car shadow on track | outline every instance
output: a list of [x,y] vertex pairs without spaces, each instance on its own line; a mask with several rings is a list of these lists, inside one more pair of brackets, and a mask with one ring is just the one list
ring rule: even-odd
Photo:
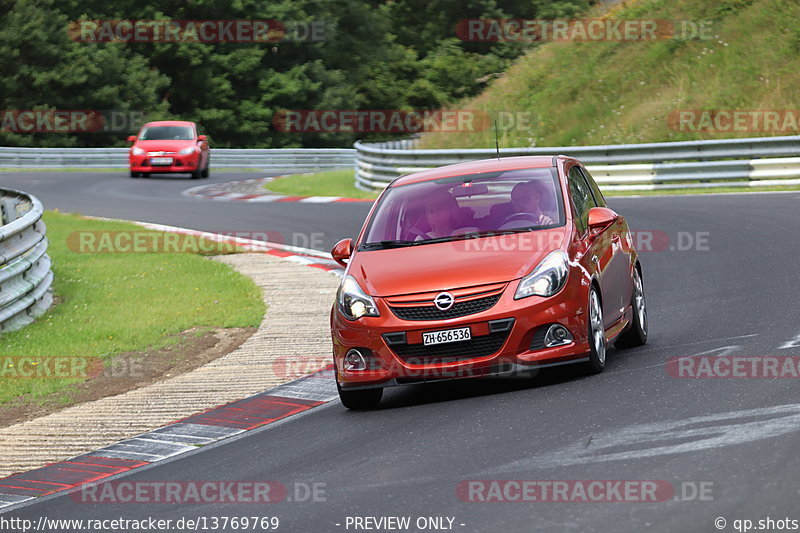
[[140,176],[132,179],[129,175],[122,175],[126,179],[149,180],[168,181],[191,181],[202,182],[206,178],[200,179],[196,179],[192,178],[190,174],[168,174],[151,174],[145,177]]
[[[453,380],[403,386],[386,389],[381,403],[377,411],[468,399],[483,396],[504,394],[552,386],[574,381],[599,378],[602,374],[597,376],[587,375],[580,364],[542,369],[532,374],[517,377],[475,378]],[[609,346],[606,371],[612,370],[623,362],[625,355],[633,354],[631,350],[619,351]]]

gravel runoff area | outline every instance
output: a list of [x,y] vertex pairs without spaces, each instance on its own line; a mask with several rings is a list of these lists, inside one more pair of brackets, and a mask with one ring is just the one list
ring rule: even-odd
[[196,413],[267,390],[300,377],[304,374],[327,365],[330,358],[329,313],[340,278],[331,273],[260,253],[246,253],[215,257],[250,277],[262,288],[268,309],[259,329],[237,349],[198,369],[122,394],[74,406],[52,414],[4,428],[0,433],[0,478],[73,457],[149,431]]

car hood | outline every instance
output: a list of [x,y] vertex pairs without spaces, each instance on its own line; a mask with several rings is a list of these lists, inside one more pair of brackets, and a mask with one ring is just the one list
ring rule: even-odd
[[381,250],[358,251],[353,256],[348,271],[369,295],[382,297],[445,290],[495,283],[506,282],[526,276],[550,251],[562,247],[565,237],[565,227],[534,232]]
[[197,141],[187,140],[138,140],[134,145],[148,151],[172,151],[177,152],[181,149],[195,145]]

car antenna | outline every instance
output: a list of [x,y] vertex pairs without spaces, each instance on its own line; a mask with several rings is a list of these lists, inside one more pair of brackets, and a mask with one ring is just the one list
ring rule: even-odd
[[495,138],[496,143],[496,147],[497,159],[500,160],[499,139],[498,131],[497,126],[497,121],[495,118],[494,122]]

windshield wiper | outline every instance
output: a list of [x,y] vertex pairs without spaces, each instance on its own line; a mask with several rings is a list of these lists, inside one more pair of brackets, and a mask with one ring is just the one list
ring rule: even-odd
[[534,227],[525,227],[503,230],[490,230],[474,232],[470,232],[458,235],[416,241],[402,240],[388,240],[365,243],[360,247],[365,250],[374,249],[382,249],[397,248],[463,240],[474,238],[507,235],[534,231]]
[[363,244],[362,247],[364,249],[373,249],[377,248],[381,249],[396,248],[411,246],[417,245],[424,241],[395,240],[385,240],[383,241],[371,242]]
[[534,227],[524,227],[522,228],[517,228],[501,230],[490,230],[475,232],[471,232],[463,234],[463,238],[468,238],[489,237],[494,236],[509,235],[519,233],[523,233],[530,232],[534,231]]

